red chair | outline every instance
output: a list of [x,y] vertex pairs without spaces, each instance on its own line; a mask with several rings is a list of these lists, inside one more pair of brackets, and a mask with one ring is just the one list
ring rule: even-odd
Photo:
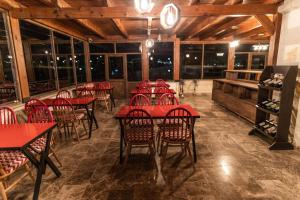
[[16,116],[14,112],[11,108],[7,107],[0,107],[0,124],[5,125],[9,124],[13,124],[18,123],[17,120]]
[[171,90],[169,88],[165,87],[159,87],[155,88],[155,98],[157,102],[158,100],[162,95],[167,93],[171,93]]
[[184,152],[188,152],[190,158],[193,166],[194,168],[194,164],[192,156],[190,146],[189,148],[190,141],[192,137],[192,133],[194,122],[193,124],[193,119],[190,112],[184,108],[179,107],[171,110],[167,113],[160,128],[161,138],[161,149],[162,159],[161,163],[162,169],[164,163],[166,159],[167,151],[169,146],[177,146],[184,147]]
[[179,105],[179,100],[173,95],[175,94],[170,93],[166,93],[162,95],[161,96],[158,100],[157,103],[157,105]]
[[155,151],[154,130],[154,126],[153,121],[149,113],[146,111],[142,109],[134,109],[129,112],[124,120],[124,138],[126,146],[126,153],[124,162],[124,166],[126,166],[131,150],[133,146],[142,147],[149,147],[154,162],[157,169],[157,166],[155,160]]
[[96,84],[94,88],[95,88],[95,98],[97,98],[97,101],[102,102],[104,102],[105,105],[108,112],[109,112],[109,106],[110,98],[110,94],[108,94],[106,88],[108,87],[107,83],[98,83],[100,84]]
[[[28,117],[27,123],[47,123],[54,122],[54,118],[51,112],[47,106],[40,106],[31,110],[31,111]],[[46,138],[44,137],[42,137],[38,139],[33,143],[32,142],[31,147],[36,153],[41,154],[41,153],[44,149],[46,145]],[[50,156],[53,155],[59,164],[61,167],[62,165],[62,164],[58,158],[56,153],[55,152],[53,147],[54,145],[54,139],[51,139],[50,154],[49,153]]]
[[70,92],[71,91],[65,90],[61,90],[57,93],[56,98],[72,98],[72,96]]
[[151,103],[148,97],[142,94],[137,94],[131,98],[130,102],[130,106],[150,106],[151,104]]
[[28,116],[32,109],[36,108],[34,107],[42,106],[46,106],[46,104],[40,100],[35,98],[33,98],[31,99],[25,103],[25,108],[24,106],[25,112]]
[[79,98],[90,97],[88,98],[92,97],[93,99],[94,95],[94,92],[93,91],[89,89],[84,88],[79,92],[78,96]]
[[77,125],[82,125],[87,135],[87,131],[84,122],[85,117],[84,113],[76,112],[75,113],[72,105],[67,99],[59,98],[54,100],[53,105],[54,112],[56,117],[56,121],[58,122],[58,126],[62,127],[69,132],[69,127],[71,127],[71,131],[74,129],[78,142],[80,142],[80,136],[77,130]]
[[150,86],[149,81],[143,81],[139,83],[138,82],[137,87],[138,89],[145,88],[150,88],[151,90],[151,84]]
[[[5,194],[24,178],[28,175],[30,176],[33,181],[35,181],[34,177],[28,164],[28,160],[26,156],[20,151],[0,151],[0,195],[2,199],[7,200],[7,195]],[[14,112],[11,108],[7,107],[0,107],[0,124],[3,125],[15,124],[18,123]],[[21,176],[16,178],[14,182],[10,183],[8,181],[11,175],[17,172],[23,168],[25,168],[25,172],[21,174],[17,173]]]
[[146,96],[150,99],[151,99],[152,92],[151,88],[143,87],[141,89],[140,87],[137,91],[137,94],[142,94]]

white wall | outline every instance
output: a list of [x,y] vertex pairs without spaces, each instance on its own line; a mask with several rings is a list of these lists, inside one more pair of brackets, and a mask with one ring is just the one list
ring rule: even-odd
[[[298,65],[300,69],[300,0],[285,0],[283,5],[279,8],[279,12],[283,14],[282,24],[281,31],[277,64],[280,65]],[[294,106],[292,120],[291,130],[294,135],[294,144],[298,147],[300,147],[300,104],[299,100],[300,92],[300,81],[298,75],[298,80],[296,92],[294,102]]]

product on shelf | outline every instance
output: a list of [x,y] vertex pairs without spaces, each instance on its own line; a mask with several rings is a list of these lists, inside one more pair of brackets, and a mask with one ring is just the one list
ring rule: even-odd
[[276,74],[272,74],[271,78],[265,80],[261,82],[262,85],[267,86],[278,88],[281,88],[283,84],[284,75],[279,73],[274,73]]
[[267,100],[257,105],[260,107],[273,112],[278,113],[280,108],[279,103],[279,101],[275,100],[269,101],[271,100]]
[[273,138],[276,135],[277,131],[277,125],[274,120],[268,120],[264,121],[258,124],[257,127],[261,130],[267,134],[272,136]]

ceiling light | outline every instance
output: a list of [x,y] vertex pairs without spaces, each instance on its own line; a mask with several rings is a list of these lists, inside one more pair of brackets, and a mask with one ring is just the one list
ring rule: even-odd
[[155,4],[151,1],[153,0],[135,0],[135,7],[138,12],[143,13],[147,13],[151,12],[152,9],[154,5]]
[[171,3],[166,5],[165,5],[162,10],[160,14],[160,20],[161,24],[164,29],[169,29],[174,27],[179,20],[179,10],[177,6],[175,4]]
[[239,46],[239,40],[235,40],[231,42],[230,41],[229,46],[232,48]]
[[190,54],[186,54],[186,58],[189,58],[190,56]]
[[152,48],[154,45],[154,40],[152,39],[147,39],[145,42],[145,46],[148,48]]
[[240,27],[237,26],[232,26],[231,29],[236,30]]

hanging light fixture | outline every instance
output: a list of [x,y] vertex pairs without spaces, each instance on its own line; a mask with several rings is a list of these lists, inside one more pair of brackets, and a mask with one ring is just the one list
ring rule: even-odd
[[154,45],[154,40],[150,38],[148,38],[145,42],[145,46],[148,48],[152,48]]
[[140,13],[147,13],[151,12],[152,9],[154,5],[155,4],[151,1],[153,0],[135,0],[134,3],[135,1],[135,6],[136,10]]
[[235,47],[239,46],[239,40],[235,40],[231,42],[230,41],[229,45],[231,48],[235,48]]
[[169,29],[174,27],[179,20],[180,15],[178,7],[175,4],[171,3],[166,5],[165,5],[162,10],[160,14],[160,20],[161,24],[164,29]]

